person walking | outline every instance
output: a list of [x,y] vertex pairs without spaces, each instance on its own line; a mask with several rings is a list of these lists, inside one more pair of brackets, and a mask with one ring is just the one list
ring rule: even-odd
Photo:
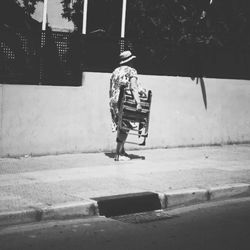
[[[131,90],[131,91],[136,103],[136,108],[139,112],[142,109],[140,99],[140,94],[145,96],[145,91],[138,82],[138,78],[137,71],[134,67],[134,64],[136,57],[131,51],[127,50],[120,54],[120,66],[116,68],[113,72],[111,76],[110,83],[109,98],[110,96],[110,107],[112,122],[112,130],[114,133],[117,129],[118,117],[119,107],[118,109],[119,104],[118,104],[121,87],[124,87]],[[117,134],[116,143],[117,143],[116,148],[116,152],[114,160],[119,161],[129,160],[130,159],[128,155],[125,151],[124,147],[128,134],[129,130],[133,128],[130,122],[126,122],[127,129],[120,129]]]

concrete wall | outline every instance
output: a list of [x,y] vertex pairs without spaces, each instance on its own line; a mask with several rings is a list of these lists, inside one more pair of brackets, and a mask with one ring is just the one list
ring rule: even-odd
[[2,137],[3,139],[2,135],[2,131],[3,117],[3,87],[4,86],[0,85],[0,157],[2,152],[3,152],[3,145],[2,141],[3,143]]
[[[108,92],[110,74],[100,73],[85,73],[83,77],[83,87],[62,87],[15,85],[0,85],[1,128],[0,133],[0,156],[14,156],[28,154],[36,155],[75,152],[85,152],[108,151],[115,150],[115,133],[111,133]],[[147,141],[147,148],[215,144],[222,144],[235,142],[242,143],[250,141],[250,81],[239,80],[205,79],[208,104],[207,110],[205,109],[200,86],[189,78],[156,76],[147,76],[141,75],[140,79],[145,87],[152,90],[153,94],[150,126],[149,137]],[[138,147],[136,146],[128,145],[129,149]]]

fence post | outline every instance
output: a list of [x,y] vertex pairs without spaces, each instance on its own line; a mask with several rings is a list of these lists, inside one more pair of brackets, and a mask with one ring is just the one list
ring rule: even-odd
[[123,0],[122,10],[122,14],[121,27],[121,38],[124,38],[125,36],[126,20],[126,12],[127,4],[127,0]]
[[44,0],[43,12],[42,29],[41,34],[40,47],[40,51],[39,56],[40,54],[40,58],[39,81],[39,85],[41,85],[44,71],[43,73],[43,67],[42,52],[42,48],[45,46],[46,42],[46,33],[47,17],[48,1],[49,0]]
[[45,31],[46,30],[47,18],[47,12],[48,0],[44,0],[43,15],[42,26],[42,30]]
[[88,4],[88,0],[84,0],[83,9],[83,17],[82,30],[82,34],[86,35],[87,21],[87,16]]
[[120,53],[124,51],[125,49],[125,36],[126,20],[126,12],[127,4],[127,0],[123,0],[122,5],[122,10],[121,25],[121,31],[120,46]]

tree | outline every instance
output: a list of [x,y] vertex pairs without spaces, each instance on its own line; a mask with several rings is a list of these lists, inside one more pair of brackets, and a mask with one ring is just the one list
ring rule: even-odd
[[[195,42],[207,44],[222,40],[228,39],[235,34],[243,36],[249,26],[249,8],[246,0],[166,0],[131,0],[127,2],[127,14],[126,33],[127,37],[132,38],[146,39],[152,37],[161,39],[170,40],[175,43],[182,42]],[[95,30],[103,30],[108,36],[119,35],[121,12],[121,4],[122,0],[89,0],[88,25],[89,34]],[[76,29],[80,30],[82,23],[82,12],[83,0],[62,0],[63,10],[62,16],[72,21],[75,25]]]
[[[121,12],[122,0],[92,0],[88,2],[88,23],[87,27],[88,33],[96,33],[96,31],[113,36],[117,36],[119,33],[120,26]],[[74,22],[75,29],[80,31],[82,27],[83,11],[83,4],[84,0],[76,0],[72,2],[72,0],[62,0],[61,2],[63,7],[63,11],[62,16],[70,21]]]
[[43,0],[15,0],[19,6],[23,7],[25,11],[28,15],[33,14],[35,11],[36,7],[35,7],[38,2],[43,2]]
[[[245,43],[249,43],[250,17],[250,9],[248,0],[151,0],[131,0],[127,2],[127,14],[126,33],[127,37],[141,39],[156,38],[168,40],[174,43],[196,43],[213,44],[213,43],[229,45],[235,43],[239,44]],[[100,33],[110,36],[119,36],[122,0],[89,0],[88,25],[88,33],[92,33],[96,31],[103,31]],[[21,7],[27,17],[34,13],[37,3],[44,0],[1,0],[1,10],[0,21],[2,24],[5,22],[13,23],[13,12],[18,14],[14,16],[21,17],[21,13],[19,7]],[[80,31],[82,26],[82,12],[84,0],[60,0],[63,8],[62,16],[74,23],[75,29]],[[20,26],[20,18],[15,24]]]
[[35,6],[38,1],[44,1],[42,0],[2,0],[1,2],[0,15],[0,27],[3,29],[10,28],[15,29],[24,30],[28,31],[29,30],[37,29],[39,26],[38,22],[34,20],[31,16],[31,14],[33,14],[35,10]]

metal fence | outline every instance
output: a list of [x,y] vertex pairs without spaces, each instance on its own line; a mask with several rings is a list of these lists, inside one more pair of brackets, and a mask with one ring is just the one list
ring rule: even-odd
[[48,31],[46,32],[42,32],[41,37],[40,67],[40,84],[49,85],[74,86],[80,86],[81,84],[82,71],[81,66],[81,41],[79,33],[74,33],[56,32]]
[[1,83],[12,83],[17,84],[21,83],[30,84],[35,84],[39,82],[39,65],[40,43],[40,33],[34,33],[30,34],[22,32],[17,32],[10,30],[0,30],[0,79]]
[[36,84],[49,85],[72,86],[77,86],[81,85],[81,48],[81,42],[80,35],[76,33],[54,32],[50,31],[33,33],[18,32],[8,30],[4,31],[0,31],[0,83],[17,84]]
[[0,83],[15,84],[34,84],[68,86],[80,86],[82,83],[82,74],[84,71],[101,72],[111,72],[118,64],[119,54],[121,50],[130,49],[137,55],[137,68],[139,73],[144,74],[178,76],[223,78],[250,79],[250,48],[230,48],[201,45],[178,46],[171,44],[167,41],[154,39],[146,40],[122,40],[118,38],[114,38],[98,36],[84,36],[75,32],[71,33],[50,31],[29,33],[6,30],[0,30]]

